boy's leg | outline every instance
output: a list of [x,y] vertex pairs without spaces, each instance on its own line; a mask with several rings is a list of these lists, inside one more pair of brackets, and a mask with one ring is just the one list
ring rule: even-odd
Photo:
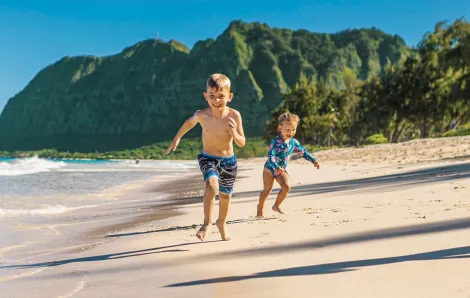
[[272,210],[281,214],[285,214],[280,208],[280,206],[285,199],[287,195],[291,188],[290,181],[288,174],[286,172],[282,172],[276,179],[276,181],[280,184],[281,188],[281,189],[278,194],[277,198],[272,208]]
[[268,169],[264,168],[263,173],[263,191],[260,192],[259,197],[259,203],[257,207],[257,216],[255,217],[262,218],[263,216],[263,212],[265,201],[272,191],[274,180],[274,178],[272,174]]
[[203,225],[200,229],[196,234],[197,238],[203,241],[209,236],[210,230],[212,226],[212,216],[214,203],[216,194],[219,186],[218,179],[217,161],[212,158],[208,157],[203,154],[199,154],[198,159],[199,165],[204,178],[205,184],[205,189],[203,198],[204,214],[204,221]]
[[236,178],[237,174],[238,165],[235,156],[223,159],[220,164],[219,189],[219,217],[216,223],[222,238],[222,240],[230,240],[227,230],[226,225],[226,221],[228,213],[230,202],[231,196]]
[[226,221],[228,213],[230,203],[231,195],[225,193],[219,192],[219,216],[216,222],[217,228],[218,228],[221,235],[222,240],[226,241],[231,239],[230,238],[226,227]]
[[209,235],[212,225],[212,216],[215,198],[216,193],[218,188],[218,178],[214,176],[207,179],[205,183],[205,190],[203,198],[204,214],[204,221],[203,225],[196,234],[196,237],[202,241]]

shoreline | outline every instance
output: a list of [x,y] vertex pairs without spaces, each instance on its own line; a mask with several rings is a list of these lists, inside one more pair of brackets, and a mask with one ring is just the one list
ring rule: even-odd
[[[133,228],[136,229],[149,223],[180,215],[179,205],[191,203],[199,200],[186,193],[193,187],[195,173],[194,169],[189,169],[179,176],[165,176],[157,175],[145,180],[134,181],[128,184],[113,187],[104,191],[90,195],[102,197],[114,197],[116,201],[91,208],[74,210],[59,214],[48,216],[33,228],[40,233],[53,234],[46,237],[39,237],[34,247],[27,243],[23,244],[7,246],[0,249],[0,258],[3,264],[15,264],[18,260],[25,259],[32,263],[35,259],[44,260],[44,256],[52,262],[70,253],[77,253],[85,251],[114,240],[112,237],[105,237],[107,234]],[[178,183],[186,188],[172,188],[168,186]],[[185,197],[184,201],[175,200],[183,195]],[[5,278],[0,273],[0,282]],[[16,220],[10,216],[10,221]],[[23,224],[24,228],[29,228]]]
[[[179,209],[185,205],[202,202],[202,197],[199,190],[193,191],[200,183],[196,177],[201,178],[193,172],[196,170],[192,170],[181,177],[173,177],[165,181],[159,181],[157,184],[150,182],[139,186],[140,190],[137,190],[138,194],[149,194],[154,193],[163,195],[163,197],[155,199],[153,202],[148,202],[138,209],[140,210],[144,209],[143,214],[131,216],[129,220],[106,226],[87,232],[88,236],[106,239],[111,237],[105,236],[110,233],[115,233],[129,229],[138,229],[148,223],[156,222],[184,214]],[[123,200],[137,194],[131,191],[122,196]],[[175,186],[179,186],[178,190]]]

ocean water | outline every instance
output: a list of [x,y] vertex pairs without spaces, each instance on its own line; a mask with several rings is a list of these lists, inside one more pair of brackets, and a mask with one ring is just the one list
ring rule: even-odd
[[34,157],[22,159],[12,159],[0,158],[0,217],[13,216],[21,216],[39,214],[43,215],[61,213],[80,208],[86,208],[108,202],[110,198],[98,198],[92,199],[90,195],[96,194],[118,186],[122,186],[134,181],[148,179],[159,175],[176,176],[195,167],[194,162],[141,161],[138,165],[133,161],[72,160],[51,160]]
[[[157,202],[159,197],[164,195],[157,192],[144,192],[133,194],[133,189],[142,185],[152,185],[162,180],[172,180],[198,168],[196,161],[179,162],[161,161],[142,161],[138,164],[133,161],[61,160],[42,159],[37,157],[14,159],[0,158],[0,264],[8,264],[16,261],[32,258],[32,256],[25,257],[29,251],[37,251],[40,247],[44,251],[62,245],[70,245],[70,239],[82,234],[87,229],[121,221],[132,213],[142,212],[143,202]],[[124,192],[132,195],[123,196]],[[92,221],[96,222],[93,227]]]

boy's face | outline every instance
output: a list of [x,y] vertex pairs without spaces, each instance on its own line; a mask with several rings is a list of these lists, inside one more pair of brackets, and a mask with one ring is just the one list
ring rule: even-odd
[[214,110],[215,109],[217,110],[222,109],[226,107],[228,102],[232,101],[233,94],[226,88],[219,88],[219,91],[212,87],[209,87],[203,94],[210,107]]
[[295,135],[298,123],[297,122],[293,122],[285,121],[280,125],[279,130],[280,134],[283,139],[289,139],[293,137]]

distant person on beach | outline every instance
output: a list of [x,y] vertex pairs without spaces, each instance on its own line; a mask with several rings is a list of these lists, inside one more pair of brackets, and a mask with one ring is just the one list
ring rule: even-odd
[[234,184],[237,174],[237,161],[233,149],[233,140],[240,148],[246,144],[241,116],[239,112],[227,106],[232,100],[231,83],[228,77],[222,74],[212,74],[206,82],[206,91],[202,94],[210,107],[195,112],[193,116],[186,120],[167,149],[167,155],[171,150],[175,151],[182,137],[199,122],[202,128],[202,134],[203,150],[197,157],[205,183],[205,189],[203,201],[204,207],[204,223],[196,235],[202,242],[209,236],[212,225],[212,217],[215,195],[219,192],[219,214],[216,225],[223,240],[230,240],[226,226],[226,220]]
[[262,219],[264,206],[266,199],[272,191],[274,180],[278,182],[281,187],[276,200],[272,208],[272,210],[281,214],[285,214],[280,207],[282,203],[285,199],[291,187],[289,176],[286,169],[291,153],[295,152],[301,157],[311,162],[318,170],[320,166],[314,157],[312,157],[302,145],[294,137],[300,119],[297,115],[289,113],[284,113],[279,116],[277,129],[279,134],[272,140],[268,150],[268,159],[264,165],[263,176],[263,182],[264,186],[262,191],[259,196],[259,203],[257,207],[257,217]]

